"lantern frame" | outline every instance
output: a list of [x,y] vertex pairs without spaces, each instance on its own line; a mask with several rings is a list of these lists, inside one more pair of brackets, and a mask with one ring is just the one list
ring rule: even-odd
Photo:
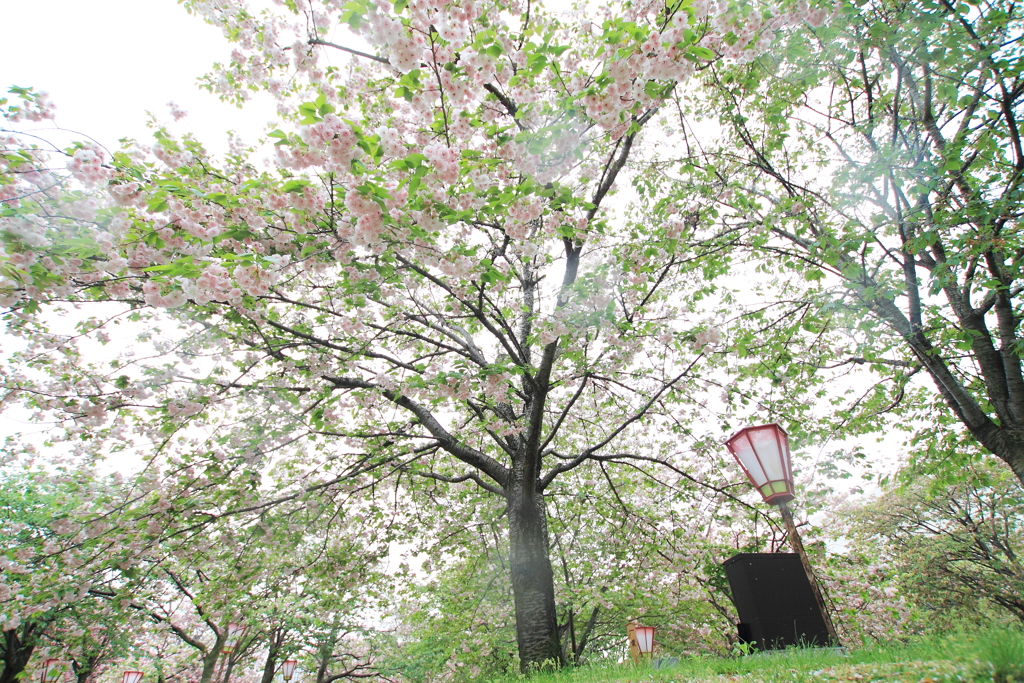
[[648,626],[641,626],[637,625],[635,628],[635,636],[638,648],[641,654],[651,654],[653,651],[654,637],[654,627]]
[[57,659],[48,659],[43,662],[41,673],[41,683],[56,683],[59,679],[62,673],[61,661]]
[[726,445],[749,480],[767,504],[778,505],[785,503],[795,498],[788,434],[781,426],[775,423],[742,428],[727,441]]
[[142,671],[123,671],[122,683],[140,683],[144,675]]
[[297,660],[285,660],[282,664],[281,671],[283,677],[285,681],[290,681],[294,674],[295,669],[297,665]]

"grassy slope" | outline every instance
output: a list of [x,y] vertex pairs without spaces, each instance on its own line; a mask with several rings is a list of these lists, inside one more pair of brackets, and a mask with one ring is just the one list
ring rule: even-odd
[[[1024,633],[994,630],[979,634],[961,634],[921,641],[910,645],[878,645],[855,650],[845,655],[834,651],[794,650],[766,655],[757,654],[745,657],[684,659],[676,667],[660,670],[642,667],[615,665],[574,669],[540,674],[529,679],[529,683],[767,683],[778,681],[792,681],[812,683],[857,682],[943,683],[964,682],[1024,683]],[[511,683],[522,678],[495,679],[487,683]]]

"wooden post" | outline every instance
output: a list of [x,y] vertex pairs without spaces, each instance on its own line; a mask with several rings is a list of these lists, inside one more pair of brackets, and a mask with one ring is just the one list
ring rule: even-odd
[[630,653],[636,665],[639,666],[641,659],[639,645],[636,636],[636,622],[629,622],[627,625],[627,636],[630,649]]
[[825,623],[828,633],[833,645],[840,646],[840,641],[814,574],[805,550],[797,531],[793,516],[787,502],[783,501],[777,504],[786,526],[791,546],[799,558],[811,586],[814,597]]

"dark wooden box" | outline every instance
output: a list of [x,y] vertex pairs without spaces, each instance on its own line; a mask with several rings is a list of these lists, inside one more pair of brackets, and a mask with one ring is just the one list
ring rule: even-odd
[[775,650],[793,646],[818,647],[831,645],[825,621],[815,600],[810,583],[797,555],[785,553],[739,553],[723,563],[726,572],[740,620],[738,625],[740,642],[749,643],[757,650]]

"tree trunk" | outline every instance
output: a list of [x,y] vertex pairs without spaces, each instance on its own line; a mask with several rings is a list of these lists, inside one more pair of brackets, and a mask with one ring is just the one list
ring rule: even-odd
[[333,647],[326,647],[321,649],[316,678],[316,683],[323,683],[327,677],[331,656],[333,652]]
[[219,637],[214,647],[202,655],[202,671],[200,683],[211,683],[213,679],[220,654],[221,644],[221,640]]
[[225,664],[224,669],[224,674],[222,679],[222,683],[229,683],[231,675],[235,662],[235,658],[230,655]]
[[521,671],[526,674],[546,663],[561,667],[564,663],[559,641],[552,565],[550,561],[545,507],[542,493],[537,492],[534,480],[524,477],[512,482],[506,492],[510,550],[510,567],[514,600],[517,640]]
[[277,628],[271,632],[268,643],[268,652],[264,667],[261,683],[272,683],[277,667],[277,661],[281,646],[284,640],[284,628]]
[[76,679],[76,683],[87,683],[90,679],[101,657],[101,652],[96,652],[85,657],[81,662],[77,659],[72,659],[72,668]]
[[20,634],[18,629],[4,630],[3,635],[3,669],[0,673],[0,683],[15,683],[27,666],[37,642],[36,638],[39,625],[34,622],[27,622],[22,625]]

